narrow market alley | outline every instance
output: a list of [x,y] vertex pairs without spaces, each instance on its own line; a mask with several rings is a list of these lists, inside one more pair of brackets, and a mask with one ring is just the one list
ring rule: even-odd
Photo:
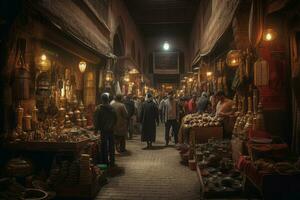
[[125,169],[124,174],[110,179],[108,184],[102,188],[97,197],[96,200],[117,199],[128,199],[132,200],[151,199],[187,199],[192,200],[200,199],[199,183],[196,173],[180,163],[180,156],[177,150],[171,144],[168,148],[164,146],[164,126],[159,126],[157,130],[157,140],[152,150],[144,150],[143,148],[147,144],[140,142],[140,136],[135,136],[134,139],[127,142],[128,156],[118,156],[116,159],[117,164]]

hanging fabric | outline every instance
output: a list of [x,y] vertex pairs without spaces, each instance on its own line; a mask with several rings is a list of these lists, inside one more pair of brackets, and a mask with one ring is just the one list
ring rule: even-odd
[[257,47],[262,37],[263,33],[264,20],[263,1],[261,0],[252,0],[251,11],[250,9],[249,26],[249,37],[250,45],[254,47]]
[[267,61],[262,59],[263,58],[259,58],[254,64],[254,84],[257,86],[268,86],[269,84],[269,65]]

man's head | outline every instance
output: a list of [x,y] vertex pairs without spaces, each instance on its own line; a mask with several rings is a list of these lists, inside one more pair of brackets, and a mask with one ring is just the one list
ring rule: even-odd
[[121,102],[122,102],[123,96],[122,94],[117,94],[115,98],[116,101]]
[[101,100],[102,104],[108,104],[109,102],[109,94],[107,93],[102,93],[101,96]]
[[197,99],[197,95],[195,94],[194,95],[193,93],[192,98],[194,101]]
[[147,100],[151,100],[153,96],[152,95],[151,93],[147,93],[146,96]]
[[225,93],[223,91],[219,91],[215,94],[216,98],[220,101],[223,101],[225,98]]

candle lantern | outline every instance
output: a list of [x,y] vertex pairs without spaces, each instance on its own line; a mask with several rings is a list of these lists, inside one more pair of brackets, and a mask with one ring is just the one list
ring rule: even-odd
[[240,65],[241,61],[241,54],[240,50],[232,50],[228,52],[227,55],[226,62],[228,66],[232,67],[236,67]]

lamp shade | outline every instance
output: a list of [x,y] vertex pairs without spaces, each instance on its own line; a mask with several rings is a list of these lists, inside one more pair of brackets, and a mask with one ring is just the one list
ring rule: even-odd
[[80,61],[78,66],[81,73],[84,73],[86,69],[86,62],[84,61]]

